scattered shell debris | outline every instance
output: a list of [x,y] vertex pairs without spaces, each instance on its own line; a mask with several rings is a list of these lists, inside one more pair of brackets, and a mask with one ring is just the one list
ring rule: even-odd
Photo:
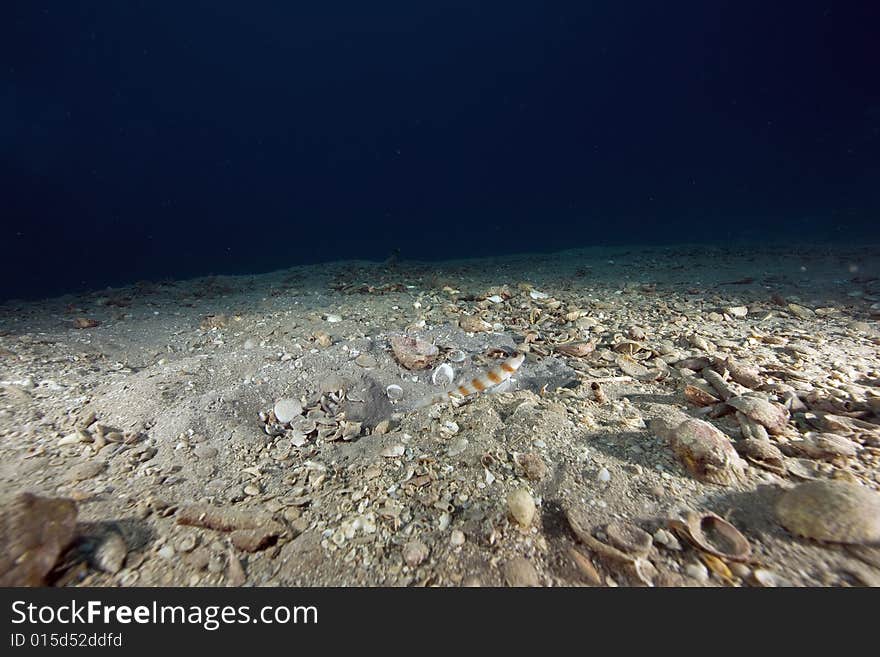
[[[254,276],[223,276],[131,286],[34,302],[0,303],[0,534],[5,542],[0,577],[7,585],[104,586],[673,586],[742,587],[875,585],[880,579],[880,258],[874,247],[804,249],[673,246],[654,249],[601,248],[473,262],[330,263]],[[445,397],[457,388],[485,393]],[[503,369],[515,353],[515,372]]]

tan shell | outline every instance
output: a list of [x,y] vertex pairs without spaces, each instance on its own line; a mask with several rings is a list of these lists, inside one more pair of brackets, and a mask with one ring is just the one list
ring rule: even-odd
[[670,528],[704,552],[729,561],[746,561],[751,553],[751,547],[747,539],[731,524],[722,518],[712,513],[699,513],[691,511],[687,513],[684,519],[671,519],[668,524]]
[[857,453],[856,444],[848,438],[829,433],[820,433],[808,432],[802,441],[790,443],[793,448],[809,457],[817,459],[833,459],[839,457],[854,457]]
[[736,451],[751,463],[782,476],[786,475],[785,458],[782,452],[774,445],[766,440],[749,438],[739,441],[736,445]]
[[432,365],[439,355],[439,349],[434,345],[421,339],[402,336],[395,336],[390,339],[391,346],[395,357],[400,364],[407,369],[414,370],[427,369]]
[[880,435],[880,426],[859,419],[822,412],[808,412],[804,416],[807,422],[821,431],[843,435],[863,434],[866,433]]
[[681,423],[666,435],[673,450],[691,472],[700,480],[722,484],[729,484],[741,478],[744,472],[743,463],[726,434],[707,422],[695,419],[688,419]]
[[471,315],[463,315],[459,321],[459,326],[465,331],[470,333],[487,332],[492,332],[492,325],[478,317]]
[[615,358],[615,362],[620,369],[627,375],[634,377],[646,377],[649,373],[648,368],[632,359],[632,358],[624,354],[620,354]]
[[630,340],[624,340],[612,346],[613,351],[631,357],[633,357],[640,352],[646,350],[645,345],[639,342]]
[[802,483],[782,495],[776,505],[776,514],[780,523],[791,532],[809,538],[831,542],[853,544],[880,544],[880,495],[860,485],[846,482],[824,480]]
[[93,328],[99,326],[100,322],[96,320],[82,317],[78,317],[73,320],[72,324],[74,328],[81,329]]
[[724,359],[715,358],[712,365],[713,369],[721,374],[725,370],[727,370],[732,380],[748,388],[758,388],[763,382],[763,381],[757,369],[745,365],[728,357]]
[[0,512],[0,586],[45,586],[44,578],[51,570],[67,545],[74,539],[78,506],[71,499],[39,497],[30,493],[22,493],[6,503]]
[[815,480],[821,478],[822,475],[816,462],[808,459],[800,458],[789,458],[785,460],[785,465],[787,473],[799,479],[808,480]]
[[635,557],[643,557],[647,556],[652,546],[653,542],[652,535],[633,524],[624,522],[613,522],[606,525],[605,532],[611,545]]
[[571,357],[582,358],[590,354],[596,349],[596,342],[573,342],[571,343],[561,344],[554,347],[555,351]]
[[728,398],[725,402],[765,427],[770,434],[779,434],[783,432],[790,418],[789,411],[781,404],[756,397],[748,396],[739,396]]
[[685,386],[684,395],[687,401],[697,406],[710,406],[719,402],[720,400],[702,389],[693,385],[689,384]]

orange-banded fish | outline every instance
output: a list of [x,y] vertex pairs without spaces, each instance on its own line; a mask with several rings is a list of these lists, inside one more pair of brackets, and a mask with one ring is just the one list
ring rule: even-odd
[[421,400],[414,408],[420,408],[451,400],[461,400],[494,387],[509,379],[519,369],[525,358],[525,353],[518,352],[495,367],[472,379],[460,382],[453,389],[431,395]]

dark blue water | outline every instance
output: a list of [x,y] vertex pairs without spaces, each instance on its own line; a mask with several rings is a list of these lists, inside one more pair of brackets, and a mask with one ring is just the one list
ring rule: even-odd
[[613,243],[875,241],[880,207],[880,100],[877,2],[586,2],[364,2],[276,3],[213,1],[42,2],[6,1],[0,11],[0,241],[0,298],[40,296],[139,280],[274,270],[296,264],[346,258],[384,259],[397,248],[402,259],[452,258]]

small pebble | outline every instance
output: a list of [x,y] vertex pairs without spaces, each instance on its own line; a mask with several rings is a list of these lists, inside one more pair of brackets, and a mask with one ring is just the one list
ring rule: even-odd
[[198,458],[203,459],[209,459],[213,458],[217,456],[218,452],[217,448],[204,443],[200,443],[194,450],[194,453]]
[[749,577],[751,573],[751,570],[746,564],[737,562],[729,563],[728,566],[732,574],[741,579],[745,579]]
[[469,442],[467,438],[462,437],[455,440],[450,443],[447,449],[447,456],[456,456],[464,452],[468,446]]
[[540,481],[547,475],[547,466],[538,454],[528,453],[519,457],[519,463],[523,469],[524,473],[529,480],[534,481]]
[[597,477],[598,481],[605,483],[609,482],[611,479],[611,475],[607,468],[602,467],[599,471]]
[[687,565],[684,572],[690,577],[702,583],[706,582],[708,579],[708,570],[704,564],[695,562]]
[[398,444],[396,445],[390,445],[386,447],[381,451],[381,455],[387,458],[397,458],[404,455],[405,451],[405,446]]
[[535,503],[530,493],[524,487],[511,492],[507,499],[510,516],[522,527],[530,527],[536,511]]
[[192,551],[196,546],[197,542],[197,537],[193,534],[188,534],[179,540],[178,545],[178,550],[184,553],[188,553]]
[[95,562],[98,568],[103,571],[108,573],[115,574],[121,570],[127,555],[127,546],[120,534],[113,532],[107,536],[95,552]]
[[428,557],[429,551],[428,547],[425,544],[418,540],[411,540],[403,547],[403,557],[406,564],[413,568],[417,567],[419,565]]
[[173,558],[175,554],[175,551],[172,546],[166,545],[159,549],[158,554],[161,557],[167,560],[169,560]]
[[463,532],[459,530],[454,530],[451,534],[450,541],[451,545],[458,547],[464,544],[466,540],[466,538]]
[[523,557],[516,557],[504,564],[503,571],[505,580],[510,587],[535,587],[540,586],[540,581],[537,573],[534,567],[530,561]]
[[667,548],[668,549],[677,551],[682,549],[681,545],[676,537],[670,532],[665,529],[661,528],[654,533],[653,538],[654,542]]

